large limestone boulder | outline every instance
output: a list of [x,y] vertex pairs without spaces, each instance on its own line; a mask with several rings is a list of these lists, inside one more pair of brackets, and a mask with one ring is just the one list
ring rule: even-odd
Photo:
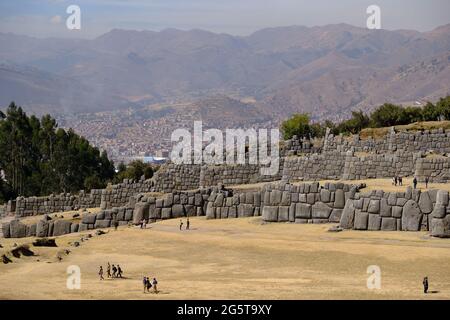
[[278,216],[278,221],[281,222],[285,222],[289,221],[289,207],[287,206],[281,206],[279,207]]
[[10,238],[10,224],[8,223],[3,223],[2,225],[2,229],[3,237],[6,238]]
[[316,202],[312,207],[312,218],[319,219],[328,219],[330,215],[332,210],[329,206],[322,202]]
[[449,204],[449,195],[448,191],[440,190],[437,191],[436,199],[436,203],[445,207],[446,206]]
[[278,220],[278,206],[264,206],[263,209],[262,214],[262,218],[264,221],[273,222],[277,222]]
[[433,203],[430,197],[428,192],[422,192],[420,195],[419,202],[418,204],[420,209],[422,213],[427,214],[431,213],[433,209]]
[[331,192],[329,190],[325,189],[321,189],[320,192],[320,200],[325,203],[327,203],[331,201]]
[[366,212],[361,212],[360,210],[356,210],[355,212],[354,221],[354,229],[357,230],[367,230],[368,226],[368,220],[369,214]]
[[172,218],[172,208],[170,207],[168,208],[162,208],[161,211],[161,219],[168,219]]
[[79,226],[79,224],[77,223],[72,223],[71,228],[71,233],[73,233],[78,232]]
[[215,207],[213,207],[213,203],[212,202],[208,202],[207,204],[206,211],[206,218],[209,219],[215,219],[216,215],[215,217]]
[[237,208],[238,217],[252,217],[254,214],[254,208],[253,204],[239,204]]
[[340,227],[344,229],[352,229],[354,224],[355,212],[355,208],[352,200],[348,199],[343,210],[340,222]]
[[395,231],[397,230],[396,221],[398,219],[394,218],[388,217],[383,217],[382,219],[381,226],[381,230],[386,231]]
[[143,219],[148,219],[149,217],[149,210],[150,204],[146,202],[137,202],[135,206],[133,212],[133,224],[138,225],[136,224],[140,224]]
[[58,236],[66,234],[69,234],[71,231],[71,222],[66,220],[58,220],[54,222],[53,229],[53,236]]
[[329,222],[338,223],[339,223],[342,215],[343,209],[333,209],[331,213],[329,218]]
[[431,230],[431,235],[435,237],[446,238],[450,238],[450,215],[445,216],[447,217],[441,219],[439,218],[432,218],[430,232]]
[[88,230],[88,224],[80,223],[78,228],[78,232],[80,232]]
[[101,228],[109,228],[111,225],[111,220],[106,220],[107,219],[103,220],[96,220],[96,222],[94,226],[96,229]]
[[384,198],[383,197],[380,201],[380,216],[383,217],[391,217],[392,215],[391,209],[392,207],[388,204],[388,200]]
[[407,231],[419,231],[421,226],[422,217],[422,213],[416,202],[412,200],[408,200],[404,206],[403,208],[402,219],[402,230]]
[[282,192],[278,190],[274,190],[270,192],[270,203],[272,206],[279,205],[281,201],[282,196]]
[[46,237],[48,236],[49,224],[46,220],[41,220],[37,223],[36,230],[36,236],[39,237]]
[[172,217],[175,218],[184,217],[185,215],[184,206],[180,204],[174,204],[172,207]]
[[95,214],[87,213],[82,215],[82,223],[89,224],[95,224],[96,219],[97,215]]
[[336,208],[340,209],[344,208],[346,202],[345,201],[345,194],[343,190],[341,189],[337,189],[335,193],[335,198],[333,207]]
[[27,237],[32,237],[36,236],[37,223],[36,225],[36,223],[34,224],[30,224],[32,225],[27,226]]
[[380,213],[380,200],[376,199],[371,199],[369,202],[368,209],[366,210],[370,213]]
[[298,218],[307,219],[311,218],[311,206],[310,204],[302,203],[297,203],[296,205],[295,214],[295,218]]
[[26,237],[27,231],[27,226],[19,221],[20,220],[12,220],[10,223],[10,237],[13,238],[19,238]]
[[380,215],[376,214],[369,214],[368,221],[368,227],[367,229],[371,231],[376,231],[381,229],[381,219]]

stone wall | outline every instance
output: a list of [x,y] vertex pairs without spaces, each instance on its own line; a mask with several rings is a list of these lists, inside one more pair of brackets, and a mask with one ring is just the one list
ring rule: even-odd
[[359,135],[354,135],[350,137],[327,135],[324,142],[324,151],[346,151],[351,149],[357,152],[369,152],[379,154],[389,152],[401,151],[408,152],[426,152],[433,150],[435,153],[442,154],[450,153],[450,130],[438,129],[434,130],[414,131],[409,132],[405,131],[399,132],[395,132],[392,127],[385,137],[375,139],[370,137],[366,139],[360,139]]
[[340,222],[340,226],[345,229],[364,230],[407,231],[431,231],[431,236],[442,237],[450,237],[450,208],[448,200],[449,196],[447,191],[441,190],[433,190],[422,192],[419,190],[414,190],[409,187],[406,192],[388,193],[381,191],[373,191],[369,193],[356,194],[355,198],[347,200]]
[[344,169],[347,153],[343,152],[326,152],[328,153],[314,154],[306,156],[290,156],[285,158],[283,167],[282,180],[287,181],[310,180],[337,179],[341,179]]
[[152,190],[158,192],[170,192],[174,190],[189,190],[198,188],[200,185],[200,177],[201,165],[177,165],[173,163],[168,163],[161,166],[159,170],[155,174],[152,180],[154,184]]
[[121,183],[109,187],[101,190],[101,201],[99,206],[103,209],[109,209],[114,207],[118,207],[125,206],[129,201],[131,197],[136,195],[140,193],[145,193],[151,191],[154,185],[153,180],[141,180],[136,182],[132,180],[126,179]]
[[446,157],[430,157],[426,158],[420,158],[416,160],[415,175],[420,182],[424,182],[426,177],[428,177],[429,181],[436,182],[445,183],[450,181],[450,158]]
[[370,179],[375,178],[391,178],[395,176],[399,176],[404,177],[413,175],[415,171],[415,162],[418,155],[410,152],[398,151],[391,154],[374,154],[362,156],[357,156],[351,152],[347,152],[342,178],[346,180]]
[[81,208],[94,207],[100,206],[101,194],[102,190],[96,189],[87,194],[83,191],[80,191],[78,195],[70,194],[63,194],[40,197],[19,197],[15,200],[14,205],[11,202],[9,214],[14,214],[18,217],[30,216],[33,215],[57,212],[64,211],[68,211]]
[[265,186],[264,190],[262,215],[263,221],[274,222],[318,223],[339,222],[346,199],[352,199],[355,195],[359,187],[358,186],[339,183],[326,183],[323,187],[316,183],[311,183],[295,185],[281,183]]
[[427,230],[434,237],[450,237],[450,215],[449,192],[441,190],[431,190],[422,192],[408,187],[406,192],[386,193],[381,190],[368,192],[358,192],[362,185],[352,185],[340,183],[327,183],[323,185],[316,183],[304,183],[297,185],[281,182],[268,184],[256,191],[234,192],[221,186],[205,188],[189,191],[177,191],[158,197],[147,194],[140,194],[131,197],[127,206],[103,210],[96,214],[88,213],[83,214],[79,223],[65,220],[49,221],[46,216],[36,224],[28,226],[17,220],[2,225],[3,237],[50,236],[57,236],[73,232],[111,227],[116,220],[119,225],[130,224],[138,224],[144,219],[150,222],[166,219],[205,215],[209,219],[217,219],[262,216],[262,220],[268,222],[315,223],[338,223],[343,229],[395,231],[412,231]]
[[104,209],[123,206],[128,202],[130,197],[139,193],[150,192],[154,184],[153,180],[142,180],[137,182],[126,179],[121,183],[110,186],[105,189],[94,189],[88,193],[81,191],[77,194],[63,193],[63,194],[38,197],[19,197],[15,200],[8,203],[5,214],[20,217],[57,212],[75,210],[82,208],[101,207]]

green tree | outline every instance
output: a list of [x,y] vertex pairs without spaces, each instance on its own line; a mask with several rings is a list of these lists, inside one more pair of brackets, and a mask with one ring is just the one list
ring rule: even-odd
[[363,129],[368,127],[370,123],[370,118],[364,113],[360,110],[358,111],[353,111],[352,113],[352,117],[348,120],[341,122],[337,127],[337,131],[340,133],[348,133],[355,134],[359,132]]
[[370,118],[371,126],[376,128],[383,127],[388,127],[397,125],[400,123],[403,113],[403,108],[400,106],[388,103],[386,103],[379,107],[371,114]]
[[302,113],[304,114],[295,114],[289,119],[285,121],[281,124],[281,130],[285,140],[291,139],[295,135],[300,138],[305,137],[309,137],[311,133],[311,128],[309,123],[310,119],[308,114]]
[[423,120],[423,109],[419,107],[405,107],[407,108],[403,108],[398,124],[403,125],[421,121]]
[[446,120],[450,120],[450,96],[446,96],[448,97],[442,98],[440,99],[436,106],[439,111],[440,116],[444,119]]
[[27,196],[36,195],[43,195],[52,193],[77,191],[84,188],[101,187],[106,186],[107,182],[114,178],[114,165],[108,158],[106,152],[101,153],[84,138],[79,136],[72,130],[58,129],[55,120],[48,115],[44,116],[40,120],[34,116],[27,116],[23,110],[12,102],[7,109],[6,114],[0,114],[0,167],[4,174],[4,178],[0,187],[0,199],[5,201],[14,196],[21,195]]
[[438,121],[440,117],[440,113],[438,107],[433,104],[434,103],[429,102],[423,107],[422,112],[422,117],[423,121]]

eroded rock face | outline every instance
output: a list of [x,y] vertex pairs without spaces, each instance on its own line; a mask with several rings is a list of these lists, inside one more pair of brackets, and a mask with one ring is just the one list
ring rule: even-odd
[[354,229],[357,230],[367,230],[368,226],[368,220],[369,214],[366,212],[361,212],[360,210],[356,210],[355,212],[354,221]]
[[82,223],[89,224],[94,224],[96,220],[96,214],[87,213],[82,215]]
[[419,231],[421,226],[422,216],[423,215],[418,206],[416,202],[412,200],[408,200],[404,206],[403,208],[402,217],[402,230],[407,231]]
[[6,238],[10,238],[10,224],[8,223],[3,223],[2,225],[2,229],[3,237]]
[[420,209],[422,213],[427,214],[431,213],[433,209],[433,203],[430,197],[428,192],[422,192],[420,195],[419,202],[418,204]]
[[27,226],[18,220],[12,220],[9,225],[10,227],[10,237],[13,238],[19,238],[26,237],[27,233]]
[[71,231],[71,222],[66,220],[58,220],[54,222],[53,231],[53,236],[58,236],[70,233]]
[[343,210],[340,222],[340,226],[344,229],[352,229],[354,224],[355,212],[355,208],[352,200],[347,200],[347,201]]
[[144,219],[148,219],[149,215],[149,208],[150,204],[146,202],[140,202],[136,203],[133,213],[133,223],[135,224],[139,224]]
[[264,221],[273,222],[279,221],[278,220],[278,206],[264,206],[263,210],[262,215]]
[[431,221],[431,226],[430,231],[432,236],[436,237],[445,238],[450,238],[450,215],[446,215],[446,217],[444,218],[432,218]]
[[330,215],[332,210],[329,206],[322,202],[316,202],[312,207],[312,218],[321,219],[328,219]]

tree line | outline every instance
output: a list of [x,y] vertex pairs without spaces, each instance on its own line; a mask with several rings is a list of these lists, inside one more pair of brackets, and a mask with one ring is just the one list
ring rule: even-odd
[[435,104],[428,102],[424,107],[412,106],[402,106],[389,103],[385,103],[377,108],[369,115],[360,110],[358,111],[353,111],[350,119],[337,123],[327,120],[321,123],[318,122],[312,123],[309,115],[305,113],[295,114],[290,118],[282,122],[281,129],[284,139],[290,139],[295,135],[301,138],[306,137],[312,138],[317,137],[323,137],[327,128],[330,128],[331,133],[336,135],[341,134],[355,134],[366,128],[377,128],[411,124],[412,123],[424,121],[433,121],[450,120],[450,96],[441,99]]
[[0,186],[0,203],[19,196],[37,196],[65,192],[76,192],[83,189],[88,191],[94,188],[104,188],[110,182],[116,183],[125,178],[137,180],[144,174],[147,179],[153,175],[153,167],[140,161],[134,161],[128,167],[121,163],[116,173],[114,163],[108,157],[106,152],[91,145],[87,139],[75,133],[72,129],[66,130],[58,127],[56,120],[49,115],[38,118],[34,115],[28,116],[21,107],[12,102],[4,113],[0,110],[0,167],[1,171]]

